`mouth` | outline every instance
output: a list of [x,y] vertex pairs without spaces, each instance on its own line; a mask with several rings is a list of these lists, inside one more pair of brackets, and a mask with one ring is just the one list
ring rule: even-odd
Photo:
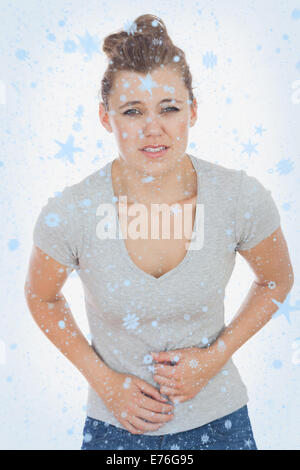
[[152,159],[158,158],[164,156],[167,152],[170,147],[169,147],[163,145],[159,146],[146,146],[143,148],[138,150],[142,151],[144,155]]

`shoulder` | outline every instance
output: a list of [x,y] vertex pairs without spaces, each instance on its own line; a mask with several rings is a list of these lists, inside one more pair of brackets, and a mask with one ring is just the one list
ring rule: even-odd
[[111,177],[110,170],[111,162],[108,162],[107,164],[81,179],[79,182],[65,187],[62,194],[64,194],[66,199],[72,200],[77,209],[84,209],[84,213],[88,208],[92,206],[100,200],[106,200],[110,193],[110,185]]
[[202,184],[205,190],[206,194],[211,194],[215,197],[224,197],[236,199],[239,193],[242,179],[243,170],[228,167],[202,159],[194,157],[196,161],[197,170],[200,175]]
[[49,196],[40,213],[40,218],[49,220],[49,224],[58,220],[62,220],[64,225],[76,225],[89,213],[94,213],[94,208],[101,200],[106,201],[109,194],[109,169],[110,162],[101,168],[90,174],[74,184],[68,185],[56,191],[53,195]]
[[231,181],[235,180],[238,181],[241,179],[241,172],[244,170],[240,170],[215,163],[196,157],[194,157],[197,163],[198,171],[204,175],[209,178],[213,178]]
[[240,193],[240,199],[248,202],[246,203],[253,203],[260,204],[272,199],[272,194],[270,189],[257,177],[248,173],[244,170],[241,170],[241,177],[239,195]]
[[109,182],[111,176],[110,173],[111,162],[108,162],[103,166],[98,169],[92,173],[86,176],[78,182],[70,186],[72,192],[74,196],[82,194],[86,194],[87,192],[92,191],[103,188],[104,184]]
[[236,188],[239,194],[254,195],[264,191],[269,192],[268,188],[255,176],[249,174],[245,169],[237,169],[228,167],[205,160],[194,157],[197,161],[198,171],[205,176],[208,182],[213,183],[222,183],[223,187]]

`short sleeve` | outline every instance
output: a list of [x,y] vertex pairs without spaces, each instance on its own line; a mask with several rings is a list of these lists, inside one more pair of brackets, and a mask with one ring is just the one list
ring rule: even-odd
[[271,191],[267,189],[254,177],[249,175],[243,170],[241,170],[240,188],[238,198],[236,216],[236,246],[235,250],[246,250],[252,248],[269,236],[280,226],[280,214],[271,194]]
[[76,225],[75,208],[70,187],[66,187],[64,190],[53,197],[49,197],[46,205],[42,207],[41,211],[35,223],[33,233],[33,242],[38,247],[61,264],[69,267],[73,269],[78,269],[79,263],[77,254],[78,252],[76,245]]

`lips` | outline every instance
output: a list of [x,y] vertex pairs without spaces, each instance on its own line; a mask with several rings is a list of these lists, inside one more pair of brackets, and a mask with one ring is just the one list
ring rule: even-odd
[[162,144],[160,145],[147,145],[140,149],[141,150],[145,150],[147,148],[152,148],[154,149],[162,147],[169,148],[168,146]]
[[170,147],[166,147],[159,150],[155,150],[149,151],[151,150],[145,151],[147,150],[141,149],[141,150],[146,157],[152,159],[150,160],[158,159],[162,158],[167,152],[169,148]]

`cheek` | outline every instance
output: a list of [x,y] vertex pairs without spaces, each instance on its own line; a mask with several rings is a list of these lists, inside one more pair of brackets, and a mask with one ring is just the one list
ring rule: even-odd
[[183,115],[181,114],[180,116],[178,115],[176,120],[170,124],[174,129],[174,131],[181,135],[184,135],[187,131],[189,127],[189,123],[188,116]]
[[175,137],[179,137],[182,138],[187,136],[188,134],[188,128],[189,130],[188,123],[184,120],[180,120],[174,128],[173,134],[177,136]]
[[122,121],[123,122],[116,122],[115,125],[115,131],[120,145],[127,144],[132,141],[136,140],[138,136],[139,138],[139,134],[138,130],[139,128],[136,124]]
[[141,133],[142,126],[136,121],[128,119],[129,120],[124,120],[120,122],[119,127],[121,133],[124,132],[125,132],[129,135],[127,136],[133,136],[139,134],[140,131]]
[[185,134],[187,131],[188,127],[188,123],[185,119],[184,121],[181,121],[180,124],[180,130],[181,134]]

